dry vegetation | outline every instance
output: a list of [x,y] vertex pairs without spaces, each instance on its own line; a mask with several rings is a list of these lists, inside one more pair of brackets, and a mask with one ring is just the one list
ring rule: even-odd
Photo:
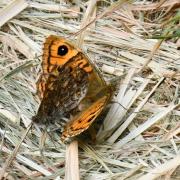
[[[99,129],[97,135],[97,143],[80,143],[79,158],[81,179],[97,180],[117,179],[121,180],[174,179],[180,179],[180,101],[179,97],[180,67],[180,49],[179,30],[180,12],[178,8],[180,4],[179,0],[166,0],[156,1],[145,0],[127,1],[122,5],[121,1],[99,1],[91,0],[87,1],[49,0],[33,0],[29,1],[21,0],[0,0],[0,120],[0,138],[1,142],[0,169],[6,171],[4,176],[8,179],[63,179],[65,174],[65,154],[66,148],[64,144],[60,143],[58,132],[53,132],[50,137],[45,138],[45,145],[42,144],[43,135],[41,129],[33,126],[26,137],[10,167],[4,168],[5,162],[21,138],[37,109],[40,102],[36,94],[36,82],[42,69],[40,63],[44,39],[49,35],[54,34],[66,37],[73,41],[77,40],[78,45],[83,44],[82,48],[100,69],[106,80],[126,74],[117,89],[117,93],[109,107],[107,114],[101,117],[104,123]],[[43,156],[39,151],[43,147]],[[92,24],[84,28],[88,22]]]

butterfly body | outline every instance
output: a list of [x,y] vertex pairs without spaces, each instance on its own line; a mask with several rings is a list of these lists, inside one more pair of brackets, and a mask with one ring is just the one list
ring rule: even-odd
[[40,97],[41,101],[37,114],[32,118],[35,123],[48,125],[57,123],[55,122],[61,123],[64,117],[69,120],[65,124],[64,129],[62,135],[62,139],[65,140],[70,137],[76,136],[88,128],[96,118],[101,112],[109,100],[111,96],[111,92],[110,88],[99,74],[94,66],[87,57],[83,53],[80,49],[76,47],[65,39],[60,37],[54,36],[49,36],[46,40],[44,46],[44,50],[42,66],[43,72],[37,84],[39,97]]

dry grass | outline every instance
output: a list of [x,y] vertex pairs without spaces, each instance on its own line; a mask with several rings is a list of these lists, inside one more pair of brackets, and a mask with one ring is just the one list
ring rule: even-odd
[[[178,10],[180,4],[178,0],[142,1],[127,2],[122,5],[122,0],[113,4],[113,1],[68,1],[34,0],[30,1],[20,0],[10,1],[0,1],[0,121],[0,128],[1,150],[0,166],[1,170],[5,166],[5,162],[15,147],[21,140],[26,129],[31,122],[31,118],[36,112],[40,102],[36,94],[36,82],[40,74],[41,68],[40,63],[44,39],[51,34],[63,36],[78,43],[100,69],[106,80],[126,74],[119,86],[106,116],[100,118],[104,120],[97,133],[97,143],[80,143],[79,155],[80,171],[80,178],[90,180],[117,179],[121,180],[174,179],[180,179],[180,107],[179,89],[180,75],[180,53],[179,26],[180,16]],[[44,138],[40,129],[33,126],[23,142],[14,160],[9,167],[4,169],[6,171],[4,175],[7,179],[63,179],[65,175],[65,161],[66,145],[59,143],[59,134],[55,132],[51,133],[51,137]],[[40,151],[43,145],[43,155]]]

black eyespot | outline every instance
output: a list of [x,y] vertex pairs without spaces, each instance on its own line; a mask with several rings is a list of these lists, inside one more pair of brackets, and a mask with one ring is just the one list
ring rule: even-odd
[[58,55],[63,56],[67,54],[68,52],[68,47],[64,45],[58,47],[58,53],[57,51]]

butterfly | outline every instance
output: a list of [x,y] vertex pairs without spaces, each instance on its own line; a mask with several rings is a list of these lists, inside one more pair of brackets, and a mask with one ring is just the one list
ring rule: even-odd
[[96,67],[84,53],[80,49],[70,42],[64,38],[52,35],[46,39],[43,50],[42,67],[42,74],[39,79],[37,83],[38,94],[40,98],[41,102],[37,114],[33,118],[33,122],[42,125],[48,126],[58,124],[63,127],[61,136],[61,140],[65,141],[71,138],[80,134],[84,131],[89,128],[94,121],[100,114],[106,106],[110,100],[112,95],[112,90],[111,86],[107,84],[101,75]]

